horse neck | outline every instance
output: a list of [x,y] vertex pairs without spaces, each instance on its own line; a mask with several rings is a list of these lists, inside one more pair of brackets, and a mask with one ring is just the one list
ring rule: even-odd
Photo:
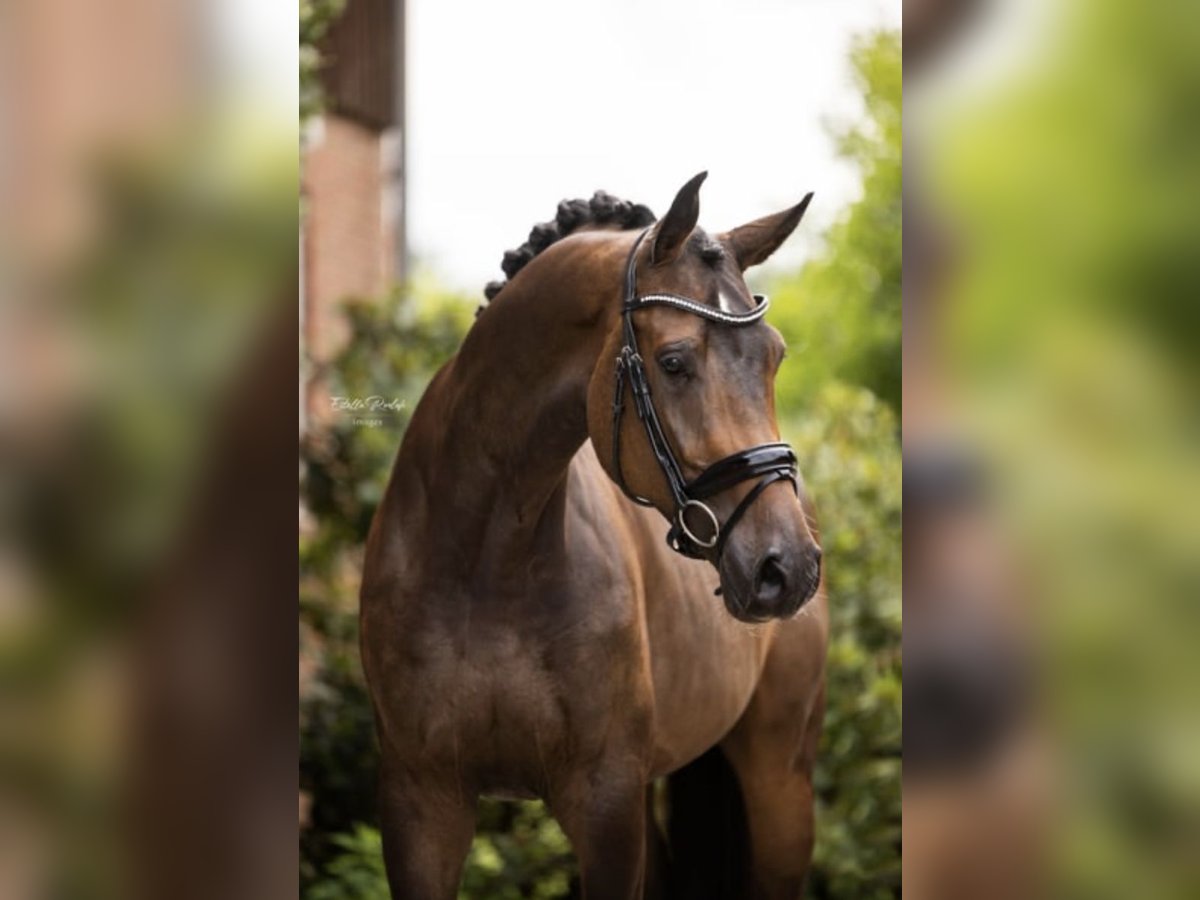
[[446,374],[431,424],[444,430],[430,464],[438,499],[453,508],[461,532],[473,523],[480,529],[508,531],[506,553],[516,552],[520,543],[555,523],[546,522],[548,511],[561,513],[568,465],[587,437],[587,387],[599,355],[620,311],[620,261],[627,243],[613,235],[595,234],[568,247],[552,247],[509,284],[478,319]]

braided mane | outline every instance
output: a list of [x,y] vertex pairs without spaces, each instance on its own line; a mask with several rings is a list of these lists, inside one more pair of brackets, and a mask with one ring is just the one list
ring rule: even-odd
[[[599,189],[590,200],[578,199],[560,201],[555,219],[534,225],[526,242],[516,249],[505,252],[501,267],[509,281],[533,258],[552,244],[571,233],[592,226],[615,226],[622,230],[647,227],[657,219],[648,207],[617,198]],[[492,281],[484,289],[485,296],[490,302],[501,290],[508,281]]]

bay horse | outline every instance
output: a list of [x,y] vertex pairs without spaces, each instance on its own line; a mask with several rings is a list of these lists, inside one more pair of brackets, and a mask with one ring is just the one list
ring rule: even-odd
[[[811,774],[822,722],[828,621],[816,523],[790,448],[779,442],[772,384],[785,344],[763,318],[767,300],[750,296],[742,272],[768,258],[796,228],[810,200],[716,236],[697,229],[702,172],[681,188],[664,217],[599,191],[591,201],[563,201],[555,221],[534,227],[529,244],[504,257],[508,283],[488,285],[489,299],[454,357],[435,375],[414,412],[367,540],[361,594],[361,644],[381,748],[381,828],[388,881],[394,898],[453,900],[472,839],[478,796],[543,798],[573,845],[586,900],[631,900],[645,896],[797,898],[801,893],[813,842]],[[659,833],[653,781],[668,777],[669,834]]]

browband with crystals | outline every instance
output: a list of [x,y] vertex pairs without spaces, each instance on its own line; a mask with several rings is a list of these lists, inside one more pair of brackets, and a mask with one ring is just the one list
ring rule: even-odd
[[644,295],[623,307],[624,311],[635,311],[641,307],[653,305],[670,306],[712,321],[733,326],[740,326],[752,324],[762,319],[770,305],[769,297],[759,294],[752,295],[756,303],[755,308],[744,313],[732,313],[700,303],[685,297],[671,294],[658,293]]

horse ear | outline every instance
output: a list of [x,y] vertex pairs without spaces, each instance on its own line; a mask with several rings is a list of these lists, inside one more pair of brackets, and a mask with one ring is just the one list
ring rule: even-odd
[[732,248],[739,267],[743,270],[763,262],[775,252],[797,227],[814,194],[810,191],[797,206],[781,212],[767,216],[738,227],[719,237]]
[[686,183],[678,192],[667,214],[656,224],[651,243],[651,264],[657,265],[670,262],[678,255],[685,241],[695,228],[699,217],[699,190],[708,173],[704,171],[699,173]]

